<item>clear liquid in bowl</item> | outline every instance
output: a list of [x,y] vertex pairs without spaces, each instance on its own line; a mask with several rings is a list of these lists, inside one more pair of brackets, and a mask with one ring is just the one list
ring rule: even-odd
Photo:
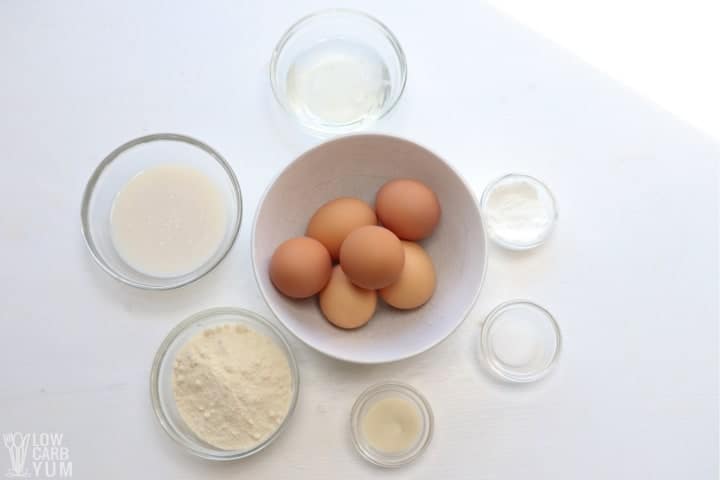
[[288,70],[286,88],[289,104],[300,117],[306,117],[310,122],[336,126],[347,125],[378,118],[382,111],[390,92],[390,75],[386,64],[377,52],[367,46],[342,39],[330,39],[317,44],[299,55]]

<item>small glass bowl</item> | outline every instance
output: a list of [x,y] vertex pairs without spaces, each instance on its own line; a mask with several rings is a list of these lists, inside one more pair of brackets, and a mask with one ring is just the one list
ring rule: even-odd
[[[270,65],[270,79],[274,96],[283,109],[303,127],[315,133],[326,136],[347,133],[367,127],[390,112],[401,98],[407,79],[407,67],[405,54],[393,33],[380,21],[365,13],[348,9],[326,9],[303,17],[290,27],[280,39],[272,54]],[[387,68],[389,77],[389,91],[380,108],[354,121],[341,123],[322,120],[310,115],[304,114],[296,109],[288,95],[288,75],[296,60],[304,53],[321,43],[330,40],[340,40],[350,42],[375,52],[382,60]]]
[[[179,287],[197,280],[215,268],[231,249],[239,230],[242,216],[242,200],[239,184],[229,164],[213,149],[200,141],[184,135],[162,133],[141,137],[123,144],[110,153],[99,165],[90,178],[84,191],[81,210],[81,228],[87,246],[94,260],[110,275],[120,281],[135,287],[153,290],[165,290]],[[227,215],[225,234],[216,251],[199,267],[182,275],[170,277],[155,277],[139,271],[127,264],[117,251],[113,243],[110,219],[115,196],[133,177],[144,170],[163,164],[174,164],[192,167],[202,172],[215,182],[225,198]]]
[[[488,184],[483,193],[480,202],[481,211],[487,227],[489,237],[498,245],[506,249],[519,251],[533,249],[543,244],[549,237],[552,232],[557,221],[557,204],[554,196],[549,188],[542,182],[536,178],[525,174],[512,173],[503,176]],[[519,243],[511,239],[505,238],[497,230],[493,228],[493,223],[488,213],[488,201],[493,191],[497,188],[521,181],[526,182],[534,187],[538,193],[541,201],[544,205],[550,218],[549,222],[542,233],[531,241],[526,243]]]
[[[351,427],[353,443],[357,450],[364,459],[378,466],[388,468],[395,468],[408,464],[417,458],[428,446],[432,438],[434,417],[430,405],[424,397],[415,389],[411,386],[401,382],[389,381],[376,384],[368,388],[358,397],[351,411]],[[361,427],[361,423],[369,408],[378,401],[388,397],[400,397],[408,401],[417,408],[421,419],[422,427],[417,443],[409,449],[399,454],[390,454],[374,449],[364,437]]]
[[512,300],[499,305],[490,312],[483,323],[479,343],[479,353],[490,371],[502,380],[519,383],[526,383],[536,381],[548,374],[557,361],[561,350],[561,333],[555,318],[544,308],[527,300]]
[[[294,411],[297,401],[299,389],[299,373],[295,358],[287,341],[279,329],[258,314],[243,309],[231,307],[221,307],[206,310],[196,313],[173,328],[160,346],[153,362],[150,379],[150,390],[153,409],[160,424],[170,438],[193,454],[206,459],[222,461],[241,459],[259,452],[275,440],[285,428]],[[268,337],[285,353],[291,371],[293,392],[287,415],[275,431],[261,443],[249,450],[222,450],[208,444],[199,438],[188,428],[177,410],[174,397],[172,380],[174,361],[179,350],[192,338],[208,328],[227,324],[242,325]]]

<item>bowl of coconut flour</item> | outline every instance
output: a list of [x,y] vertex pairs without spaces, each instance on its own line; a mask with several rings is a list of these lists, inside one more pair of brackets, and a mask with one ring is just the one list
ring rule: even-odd
[[151,393],[153,408],[162,427],[172,439],[194,454],[210,460],[232,460],[246,457],[260,451],[274,440],[284,428],[294,409],[298,397],[299,378],[297,366],[290,347],[280,331],[261,316],[243,309],[224,307],[202,311],[183,321],[171,331],[157,352],[151,372]]

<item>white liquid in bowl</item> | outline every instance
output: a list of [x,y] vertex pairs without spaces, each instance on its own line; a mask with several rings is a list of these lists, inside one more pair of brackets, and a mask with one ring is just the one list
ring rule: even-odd
[[178,165],[162,165],[145,170],[134,177],[118,192],[113,203],[110,219],[113,245],[123,260],[136,270],[155,277],[173,277],[188,273],[202,266],[217,250],[225,235],[227,224],[227,211],[222,192],[212,180],[202,172],[190,167]]
[[398,454],[408,450],[417,444],[422,431],[422,420],[417,408],[409,401],[401,397],[388,397],[380,400],[370,406],[361,423],[362,432],[369,444],[375,449],[387,454]]

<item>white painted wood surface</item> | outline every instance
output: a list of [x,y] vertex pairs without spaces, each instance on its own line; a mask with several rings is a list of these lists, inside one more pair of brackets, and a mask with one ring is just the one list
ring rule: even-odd
[[[277,112],[268,86],[267,63],[275,42],[293,20],[328,3],[317,1],[283,2],[271,7],[260,2],[67,2],[7,1],[0,3],[0,149],[4,173],[0,175],[2,324],[0,339],[0,432],[62,432],[73,463],[74,478],[305,478],[314,480],[344,478],[601,479],[715,479],[718,475],[718,222],[717,147],[676,119],[636,98],[564,52],[477,2],[347,2],[379,16],[397,35],[408,55],[409,86],[394,115],[379,125],[378,130],[415,139],[446,157],[479,192],[491,178],[511,170],[526,171],[546,181],[558,197],[561,218],[549,244],[535,252],[513,256],[492,247],[486,285],[472,314],[449,340],[420,357],[387,366],[359,367],[330,360],[294,341],[302,376],[301,398],[288,430],[270,449],[246,461],[216,465],[190,457],[169,441],[156,423],[149,402],[148,375],[155,350],[172,326],[196,310],[217,305],[240,305],[268,315],[250,271],[249,226],[260,193],[281,167],[317,140],[300,137]],[[79,233],[79,203],[85,181],[104,154],[130,138],[157,131],[182,132],[204,140],[224,154],[236,170],[244,192],[245,218],[237,245],[217,270],[192,286],[169,292],[142,292],[116,283],[91,262]],[[388,378],[404,379],[426,394],[436,414],[435,436],[426,454],[412,466],[387,473],[362,462],[350,445],[348,418],[354,398],[371,383]],[[548,307],[558,318],[566,344],[557,371],[542,383],[518,388],[498,384],[486,376],[475,361],[474,346],[482,317],[496,304],[513,297],[527,297]],[[0,447],[0,470],[9,469],[9,459]]]

